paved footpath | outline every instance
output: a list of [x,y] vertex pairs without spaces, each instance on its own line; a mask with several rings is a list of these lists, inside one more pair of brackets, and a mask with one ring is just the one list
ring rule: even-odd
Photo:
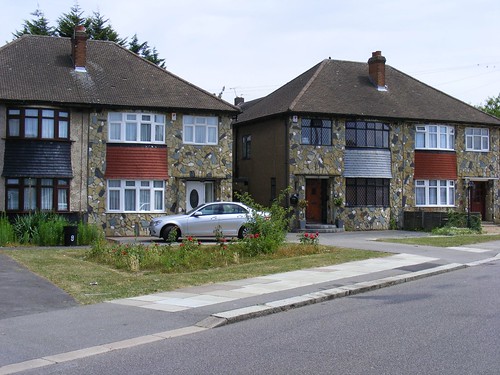
[[[424,277],[487,263],[500,261],[500,241],[455,248],[439,248],[423,246],[394,244],[374,240],[385,237],[419,236],[423,233],[395,231],[375,232],[350,232],[320,235],[320,243],[345,247],[391,252],[391,256],[290,272],[222,283],[186,288],[174,291],[111,301],[88,306],[59,307],[49,311],[36,312],[30,311],[25,315],[0,317],[0,374],[18,373],[30,369],[36,369],[90,356],[196,333],[242,320],[274,313],[310,304],[347,296],[418,279]],[[288,241],[298,241],[297,234],[288,234]]]

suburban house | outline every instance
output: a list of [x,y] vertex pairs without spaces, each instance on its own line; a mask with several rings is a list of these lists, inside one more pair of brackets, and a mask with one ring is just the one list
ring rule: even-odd
[[71,220],[83,220],[100,225],[108,236],[133,235],[146,235],[150,219],[160,214],[182,212],[206,201],[232,199],[233,145],[231,122],[239,112],[238,108],[151,63],[113,42],[88,40],[84,27],[78,26],[73,38],[65,38],[25,35],[0,48],[0,162],[1,168],[0,193],[0,210],[10,216],[20,215],[39,210],[67,215]]
[[290,203],[296,210],[295,227],[304,219],[307,224],[344,225],[346,229],[357,230],[430,227],[438,224],[443,213],[453,210],[478,212],[487,221],[500,222],[499,150],[500,120],[431,87],[386,64],[386,60],[378,50],[364,63],[326,59],[265,97],[245,103],[240,97],[235,100],[242,110],[235,123],[234,137],[235,145],[235,191],[248,191],[259,203],[268,204],[283,189],[291,187]]

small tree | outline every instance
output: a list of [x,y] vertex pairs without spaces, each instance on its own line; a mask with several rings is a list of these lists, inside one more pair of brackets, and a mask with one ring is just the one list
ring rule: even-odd
[[497,117],[500,118],[500,93],[496,98],[492,97],[490,97],[486,100],[484,105],[480,105],[475,108],[477,108],[487,113]]

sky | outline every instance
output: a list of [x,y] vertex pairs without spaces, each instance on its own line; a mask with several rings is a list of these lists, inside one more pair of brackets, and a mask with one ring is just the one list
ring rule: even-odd
[[[121,36],[130,38],[136,33],[140,42],[147,41],[165,60],[167,70],[211,93],[221,94],[224,100],[233,103],[235,96],[241,96],[247,101],[267,95],[323,60],[328,58],[366,63],[374,51],[381,51],[389,65],[433,87],[469,104],[476,105],[484,104],[487,98],[500,96],[500,1],[494,0],[229,0],[78,0],[78,4],[87,16],[98,10]],[[32,13],[39,7],[53,27],[61,14],[69,12],[76,0],[0,0],[0,46],[13,40],[13,32],[21,30],[24,21],[33,19]]]

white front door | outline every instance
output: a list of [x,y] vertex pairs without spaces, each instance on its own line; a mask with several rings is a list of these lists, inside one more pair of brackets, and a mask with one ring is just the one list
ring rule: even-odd
[[214,201],[214,186],[213,182],[187,181],[186,184],[186,210],[189,211],[205,203]]

